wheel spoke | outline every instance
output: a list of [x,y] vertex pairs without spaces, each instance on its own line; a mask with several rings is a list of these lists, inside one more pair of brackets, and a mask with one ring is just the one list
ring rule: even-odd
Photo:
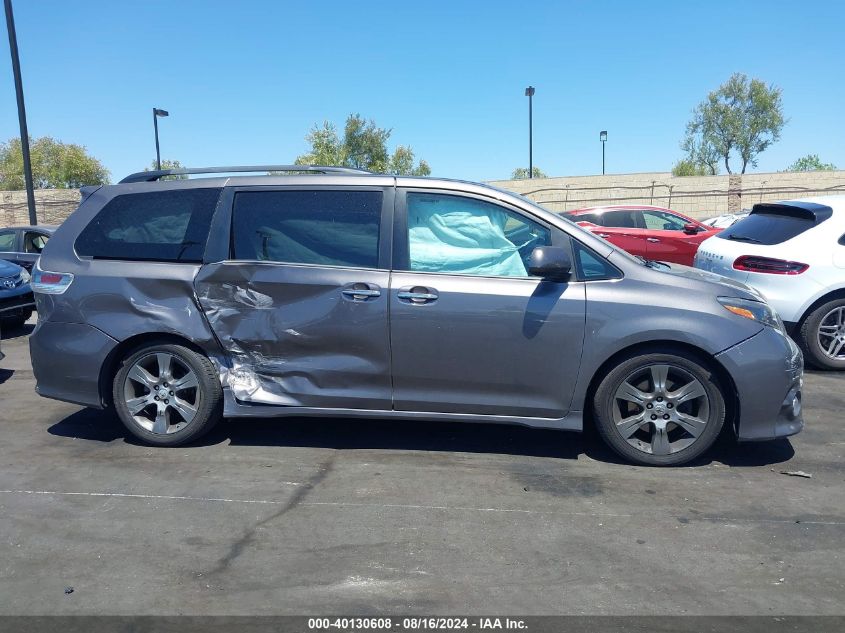
[[629,439],[645,422],[644,411],[637,414],[623,419],[617,423],[617,429],[624,439]]
[[655,426],[651,440],[651,452],[655,455],[665,455],[670,454],[671,450],[667,432],[665,426],[659,427]]
[[705,396],[706,393],[703,387],[697,380],[693,380],[677,390],[667,393],[667,397],[675,401],[676,405]]
[[845,340],[834,339],[831,343],[827,350],[828,354],[833,357],[837,357],[842,349],[845,345]]
[[126,401],[126,405],[131,414],[134,416],[144,408],[150,404],[149,394],[145,394],[145,395],[131,399]]
[[669,367],[666,365],[653,365],[650,369],[655,393],[665,393],[667,386]]
[[167,353],[157,353],[156,355],[158,367],[158,378],[164,380],[169,380],[171,377],[171,366],[172,356]]
[[687,431],[691,435],[694,437],[698,437],[703,431],[707,425],[707,421],[692,415],[682,413],[679,410],[676,417],[673,421]]
[[174,391],[179,391],[198,387],[198,381],[196,375],[192,372],[190,372],[182,377],[171,382],[170,387]]
[[128,373],[128,378],[134,381],[142,384],[151,389],[155,385],[157,381],[155,377],[151,375],[148,371],[136,363]]
[[823,332],[832,332],[834,333],[838,331],[839,327],[839,326],[835,324],[832,324],[828,325],[820,325],[818,329],[819,329],[820,333]]
[[174,396],[170,401],[169,406],[175,410],[182,417],[185,422],[190,422],[196,414],[197,408],[191,404]]
[[632,402],[639,405],[644,406],[646,402],[650,400],[650,395],[637,388],[626,381],[616,390],[616,398]]
[[166,434],[168,429],[168,423],[166,413],[166,406],[159,406],[157,412],[153,425],[152,430],[153,433],[162,434]]

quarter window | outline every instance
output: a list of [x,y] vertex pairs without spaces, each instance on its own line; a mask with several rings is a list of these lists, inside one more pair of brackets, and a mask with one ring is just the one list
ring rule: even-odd
[[383,194],[379,191],[292,190],[286,191],[241,192],[236,194],[233,209],[233,254],[235,259],[304,264],[372,268],[378,267],[379,235]]
[[75,243],[77,254],[98,259],[176,262],[201,262],[214,210],[221,188],[198,188],[119,195],[108,202],[80,234]]
[[409,267],[412,271],[511,277],[528,277],[528,263],[533,247],[551,244],[550,230],[520,215],[494,204],[471,198],[448,195],[411,192],[407,196]]

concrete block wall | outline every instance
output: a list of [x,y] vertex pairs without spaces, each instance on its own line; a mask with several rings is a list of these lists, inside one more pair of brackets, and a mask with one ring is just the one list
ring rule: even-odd
[[[36,212],[39,224],[60,224],[79,205],[80,193],[75,189],[42,189],[35,191]],[[26,195],[25,191],[0,191],[0,226],[26,225],[30,224]]]

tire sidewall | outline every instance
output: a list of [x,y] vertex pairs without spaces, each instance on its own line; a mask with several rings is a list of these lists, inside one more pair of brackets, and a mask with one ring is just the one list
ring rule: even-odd
[[[725,419],[725,398],[722,385],[715,374],[700,360],[684,353],[683,352],[656,352],[639,354],[622,361],[605,376],[596,392],[594,399],[594,410],[597,428],[605,442],[618,454],[628,460],[642,465],[661,466],[679,465],[691,461],[709,449],[715,441],[723,427]],[[658,364],[664,364],[680,368],[694,376],[704,387],[710,402],[710,415],[704,431],[693,444],[682,450],[668,455],[654,455],[640,451],[629,444],[618,431],[612,417],[612,410],[616,391],[623,381],[634,372],[642,368]]]

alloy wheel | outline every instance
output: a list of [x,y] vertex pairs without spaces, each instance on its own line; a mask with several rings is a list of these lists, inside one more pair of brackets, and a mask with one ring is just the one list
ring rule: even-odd
[[612,410],[614,423],[617,431],[631,446],[642,452],[654,455],[667,455],[678,452],[692,445],[702,434],[707,426],[710,416],[710,400],[702,383],[687,370],[668,364],[654,364],[636,369],[621,383],[614,393]]
[[839,306],[829,311],[821,320],[818,328],[817,335],[818,342],[822,352],[829,358],[835,360],[841,360],[845,359],[845,306]]
[[131,416],[143,428],[152,433],[164,435],[174,433],[186,427],[196,418],[200,396],[199,382],[196,373],[183,361],[175,355],[167,352],[155,352],[137,359],[126,375],[123,387],[124,402]]

